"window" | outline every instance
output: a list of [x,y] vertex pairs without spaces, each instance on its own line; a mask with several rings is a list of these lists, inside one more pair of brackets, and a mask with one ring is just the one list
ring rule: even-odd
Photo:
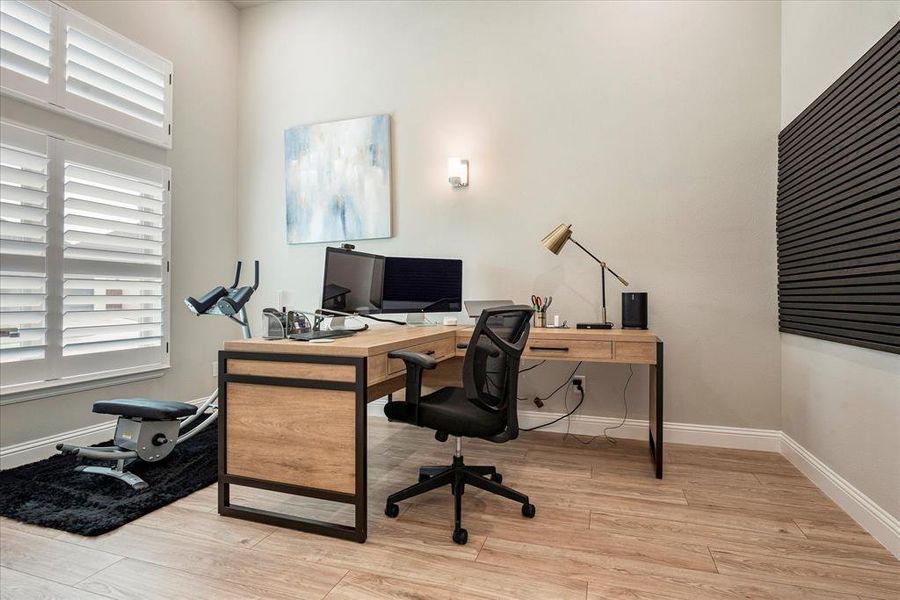
[[29,2],[16,0],[8,1],[4,0],[0,5],[0,72],[2,76],[2,86],[44,102],[50,102],[51,51],[53,42],[53,21],[50,2]]
[[42,134],[2,124],[0,132],[0,325],[6,335],[0,338],[0,364],[17,363],[15,367],[4,369],[4,384],[9,374],[22,381],[46,378],[45,364],[47,339],[47,262],[48,182],[49,178],[48,139]]
[[0,71],[2,92],[132,136],[168,148],[172,147],[171,116],[173,71],[171,62],[74,11],[45,0],[3,0],[0,4]]
[[168,367],[168,326],[170,169],[3,122],[0,134],[0,166],[2,170],[0,213],[0,324],[6,331],[0,342],[0,365],[16,364],[4,370],[2,392],[7,393]]

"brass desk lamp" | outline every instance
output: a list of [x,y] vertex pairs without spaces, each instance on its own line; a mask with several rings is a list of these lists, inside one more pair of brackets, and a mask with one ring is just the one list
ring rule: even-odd
[[601,265],[602,307],[602,323],[578,324],[578,328],[597,329],[611,329],[615,326],[607,320],[606,293],[605,275],[607,270],[620,281],[626,287],[630,284],[617,274],[603,261],[602,261],[578,242],[572,236],[571,224],[561,224],[543,238],[542,243],[547,249],[553,253],[558,255],[567,242],[571,241]]

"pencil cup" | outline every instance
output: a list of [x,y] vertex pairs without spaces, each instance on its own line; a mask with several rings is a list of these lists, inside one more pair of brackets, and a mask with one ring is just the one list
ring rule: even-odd
[[535,311],[534,318],[534,328],[541,328],[545,327],[545,320],[546,314],[542,311]]

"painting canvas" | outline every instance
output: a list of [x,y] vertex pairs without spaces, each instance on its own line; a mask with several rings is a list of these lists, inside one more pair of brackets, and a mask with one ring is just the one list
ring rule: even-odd
[[285,130],[285,168],[287,243],[326,242],[391,237],[391,220],[390,115],[376,115],[367,117],[295,127]]

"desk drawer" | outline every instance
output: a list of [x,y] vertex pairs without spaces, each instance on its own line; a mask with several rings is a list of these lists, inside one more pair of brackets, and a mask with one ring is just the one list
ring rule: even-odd
[[625,342],[617,341],[615,344],[615,360],[619,362],[654,364],[656,363],[656,343],[652,342]]
[[228,359],[227,366],[227,373],[235,375],[247,375],[263,377],[273,377],[299,379],[308,379],[328,381],[351,382],[355,380],[355,368],[351,365],[322,364],[286,361],[249,360],[245,359]]
[[[423,353],[432,356],[437,360],[441,360],[455,355],[455,337],[416,345],[405,348],[401,350]],[[399,359],[388,359],[388,376],[393,376],[405,371],[405,363]]]
[[538,338],[529,338],[523,356],[527,358],[573,360],[608,360],[612,358],[612,342],[602,341],[563,339],[544,339]]

